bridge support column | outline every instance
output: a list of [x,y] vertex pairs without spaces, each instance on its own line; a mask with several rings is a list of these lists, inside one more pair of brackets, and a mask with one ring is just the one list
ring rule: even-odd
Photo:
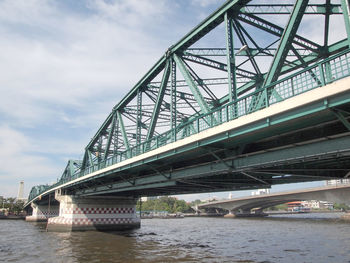
[[33,203],[32,202],[31,206],[33,210],[32,215],[28,216],[26,216],[26,221],[33,222],[44,222],[48,220],[48,218],[54,217],[58,216],[59,212],[59,206],[55,205],[55,206],[44,205],[40,205]]
[[258,216],[263,217],[268,216],[268,214],[264,213],[263,209],[258,209],[254,211],[255,216],[260,217]]
[[224,214],[224,218],[235,218],[236,217],[234,213],[234,211],[230,210],[229,209],[229,213],[225,215]]
[[60,202],[59,216],[48,219],[47,231],[82,231],[91,230],[108,231],[132,229],[140,227],[140,219],[136,214],[136,199],[132,198],[99,196],[89,197],[80,197],[65,195],[56,194],[55,198]]

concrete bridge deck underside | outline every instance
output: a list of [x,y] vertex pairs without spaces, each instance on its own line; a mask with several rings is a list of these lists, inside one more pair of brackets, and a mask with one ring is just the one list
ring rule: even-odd
[[343,203],[350,204],[350,185],[339,185],[335,186],[320,187],[309,189],[297,190],[272,194],[237,198],[229,200],[214,202],[198,205],[198,209],[218,208],[230,211],[234,213],[240,211],[250,211],[253,209],[257,209],[261,210],[270,207],[280,204],[293,201],[315,200],[330,201],[328,202]]

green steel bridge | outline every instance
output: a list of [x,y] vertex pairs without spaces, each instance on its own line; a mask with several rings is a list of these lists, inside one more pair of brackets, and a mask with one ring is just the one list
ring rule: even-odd
[[96,196],[147,196],[267,188],[271,185],[349,177],[350,171],[350,25],[348,0],[333,1],[329,0],[317,1],[259,1],[229,0],[175,44],[168,48],[165,53],[144,76],[114,108],[85,148],[83,160],[69,160],[58,183],[33,187],[26,205],[52,199],[57,190],[64,194],[81,197]]

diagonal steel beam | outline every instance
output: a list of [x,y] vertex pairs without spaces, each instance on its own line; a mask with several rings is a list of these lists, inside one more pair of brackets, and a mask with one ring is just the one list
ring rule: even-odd
[[[295,55],[299,60],[305,69],[308,66],[303,58],[293,46],[292,45],[291,49]],[[316,82],[321,86],[322,84],[321,82],[313,71],[311,69],[308,71],[309,73],[315,81]]]
[[230,10],[238,12],[243,6],[250,2],[250,0],[234,0],[230,1],[226,1],[223,6],[218,9],[211,15],[190,32],[178,42],[170,48],[172,52],[176,52],[180,50],[184,50],[191,46],[194,43],[200,39],[217,26],[224,21],[224,14]]
[[170,66],[169,59],[165,68],[162,79],[161,84],[157,98],[154,108],[153,113],[151,118],[150,127],[149,127],[146,139],[147,140],[151,138],[153,136],[155,128],[158,118],[161,107],[165,93],[170,73]]
[[70,178],[75,172],[74,160],[73,162],[73,160],[69,160],[69,165],[68,163],[69,167],[69,174]]
[[128,139],[125,129],[124,123],[120,112],[118,111],[116,111],[117,116],[120,130],[122,134],[123,139],[126,150],[129,150],[130,148]]
[[108,116],[107,118],[96,133],[89,143],[86,147],[85,149],[88,149],[94,146],[95,144],[99,139],[101,135],[102,134],[103,134],[111,123],[112,121],[113,116],[113,112],[111,112]]
[[[203,65],[222,71],[227,72],[227,64],[211,59],[206,58],[201,56],[188,54],[185,53],[184,58],[185,60],[193,62],[199,64]],[[236,68],[236,75],[242,77],[252,79],[256,78],[254,73],[247,70],[240,69]]]
[[[224,18],[224,14],[229,10],[239,11],[241,7],[250,2],[252,0],[235,0],[231,1],[228,1],[222,5],[222,6],[190,32],[179,41],[175,44],[169,48],[169,53],[172,53],[187,49],[187,48],[210,32],[210,31],[223,22]],[[166,63],[167,57],[163,55],[156,63],[136,85],[132,89],[115,107],[115,109],[120,110],[130,102],[137,94],[137,90],[143,86],[147,85],[149,81],[153,80],[163,69]]]
[[206,102],[204,98],[200,92],[197,86],[187,69],[184,63],[181,58],[174,54],[173,57],[176,63],[176,64],[179,68],[179,69],[186,81],[194,96],[202,111],[202,113],[207,113],[210,111],[210,107],[209,106]]
[[349,0],[341,0],[341,4],[343,12],[344,19],[346,31],[347,33],[347,37],[349,46],[350,48],[350,19],[349,15],[350,11],[349,9],[350,7]]
[[155,168],[151,165],[149,164],[144,164],[159,175],[161,175],[165,177],[165,178],[169,180],[170,178],[171,180],[171,175],[166,175],[161,172]]
[[290,48],[299,26],[308,3],[308,0],[297,0],[286,27],[281,38],[281,40],[276,52],[272,63],[265,79],[263,86],[266,86],[277,80],[279,74],[282,68]]
[[[251,25],[255,27],[263,30],[269,33],[278,37],[281,37],[283,32],[283,28],[268,21],[260,17],[250,14],[246,14],[240,13],[237,17],[237,19],[243,22]],[[295,35],[294,39],[292,40],[294,44],[314,52],[320,51],[322,47],[318,44],[305,38],[298,35]]]
[[[243,45],[248,47],[249,46],[248,42],[245,37],[243,33],[244,31],[249,37],[249,34],[247,33],[237,19],[233,25],[236,32],[242,44]],[[254,57],[254,55],[253,57],[249,51],[247,53],[248,59],[251,63],[255,71],[258,75],[261,75],[261,72],[259,67]],[[252,42],[252,38],[250,37],[249,38]],[[254,41],[254,45],[258,46],[257,45]]]
[[241,171],[240,173],[252,179],[262,183],[266,185],[270,185],[268,186],[272,185],[267,182],[258,178],[247,173],[248,172]]
[[107,157],[111,143],[115,127],[116,118],[116,114],[114,114],[109,133],[108,134],[108,138],[104,154],[104,160],[108,159],[107,158]]
[[88,150],[85,150],[84,157],[82,162],[81,169],[84,169],[86,166],[88,159]]
[[332,109],[331,111],[343,124],[350,132],[350,124],[349,122],[344,116],[341,112],[335,109]]

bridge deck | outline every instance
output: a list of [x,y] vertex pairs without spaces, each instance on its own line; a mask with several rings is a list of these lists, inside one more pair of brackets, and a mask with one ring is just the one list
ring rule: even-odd
[[[280,102],[260,110],[208,129],[199,133],[120,162],[54,187],[42,195],[44,195],[57,189],[70,189],[81,188],[85,183],[88,189],[91,184],[95,185],[88,190],[76,190],[76,193],[81,195],[112,194],[135,192],[146,194],[165,194],[169,191],[179,193],[194,192],[198,183],[201,187],[201,191],[222,191],[236,189],[251,189],[261,187],[268,187],[274,183],[306,181],[310,180],[310,176],[303,176],[304,171],[300,171],[294,178],[284,176],[282,171],[265,172],[260,167],[258,175],[249,166],[249,161],[258,158],[258,166],[270,167],[287,156],[280,157],[283,149],[288,151],[291,144],[298,144],[301,150],[300,157],[305,159],[307,151],[303,153],[304,145],[308,146],[318,143],[316,149],[310,154],[310,158],[317,156],[319,146],[325,141],[330,154],[334,154],[333,149],[339,155],[350,152],[349,130],[340,129],[335,134],[333,130],[315,137],[309,138],[305,135],[301,140],[277,144],[272,149],[269,144],[268,149],[256,149],[250,152],[236,152],[231,150],[243,144],[256,143],[263,138],[262,142],[266,141],[266,134],[275,139],[283,135],[288,136],[293,133],[293,137],[301,131],[306,135],[309,128],[313,134],[310,124],[324,126],[326,130],[329,125],[339,128],[335,123],[335,117],[329,109],[346,105],[350,99],[350,78],[345,78],[322,87],[317,88]],[[150,173],[137,176],[134,180],[124,180],[131,173],[139,174],[146,169]],[[181,168],[166,169],[168,163],[181,163]],[[261,154],[273,153],[272,159],[265,161]],[[314,176],[314,180],[319,180],[323,178],[318,172]],[[232,166],[232,160],[236,161],[242,167]],[[221,154],[226,151],[231,151],[227,157]],[[265,177],[264,173],[269,173],[271,177]],[[201,182],[197,182],[195,178],[202,178]],[[285,132],[280,128],[285,125]],[[336,143],[332,146],[331,141]],[[336,170],[332,173],[336,174]]]
[[350,184],[345,184],[343,185],[339,185],[318,187],[305,189],[301,189],[282,192],[260,195],[253,196],[249,196],[227,200],[217,201],[198,205],[198,209],[213,208],[219,208],[229,210],[236,210],[240,209],[249,210],[255,208],[262,208],[262,209],[292,201],[319,200],[326,201],[343,203],[349,200],[350,192]]

